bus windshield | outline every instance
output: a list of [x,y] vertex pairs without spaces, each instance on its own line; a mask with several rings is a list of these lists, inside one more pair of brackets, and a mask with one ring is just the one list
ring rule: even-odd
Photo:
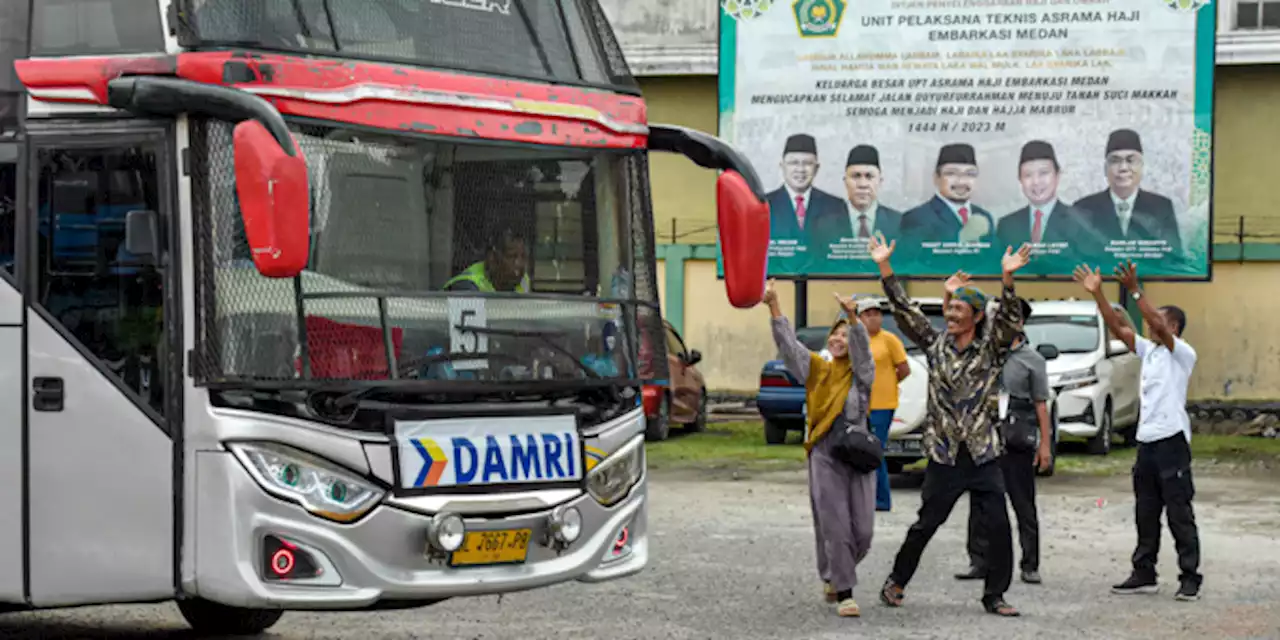
[[385,61],[574,84],[598,86],[635,93],[639,92],[604,15],[595,0],[539,0],[535,2],[506,0],[223,0],[180,0],[186,9],[180,15],[182,45],[194,48],[237,46],[263,50],[290,51],[330,57]]
[[637,322],[657,307],[645,254],[648,209],[637,185],[644,157],[633,152],[547,147],[458,144],[321,126],[291,125],[306,159],[311,185],[312,229],[310,261],[302,276],[291,280],[264,278],[254,269],[236,203],[229,125],[203,121],[195,133],[206,145],[193,187],[212,213],[206,229],[196,228],[201,260],[202,353],[208,379],[428,380],[439,381],[604,381],[636,378]]

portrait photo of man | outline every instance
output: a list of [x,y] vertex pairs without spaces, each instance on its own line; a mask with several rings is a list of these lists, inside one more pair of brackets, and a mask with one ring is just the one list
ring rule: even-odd
[[874,146],[862,144],[853,147],[847,155],[844,182],[847,197],[846,216],[829,216],[816,222],[812,232],[816,241],[826,244],[838,243],[843,239],[857,238],[864,244],[878,231],[890,240],[897,239],[903,213],[879,203],[879,193],[884,181],[878,151]]
[[774,242],[796,244],[798,252],[803,247],[811,253],[820,252],[809,257],[820,259],[824,250],[820,244],[813,241],[810,230],[825,224],[824,220],[830,216],[845,217],[845,208],[841,199],[813,186],[820,166],[815,138],[806,134],[794,134],[786,140],[780,165],[783,177],[783,185],[768,194],[771,224],[770,237]]
[[[1138,133],[1129,129],[1119,129],[1111,133],[1106,144],[1105,169],[1108,188],[1078,200],[1074,206],[1084,211],[1092,235],[1099,237],[1104,247],[1110,240],[1163,240],[1174,253],[1180,253],[1182,248],[1177,220],[1171,200],[1165,196],[1141,189],[1144,167],[1143,147]],[[1089,259],[1105,261],[1111,259],[1103,252],[1100,256],[1089,255]]]
[[1041,247],[1052,247],[1066,243],[1066,247],[1055,251],[1059,255],[1074,257],[1078,255],[1092,255],[1088,231],[1082,218],[1083,214],[1059,199],[1060,167],[1054,148],[1050,143],[1040,140],[1032,140],[1023,145],[1019,157],[1018,180],[1027,205],[1001,218],[997,226],[998,247],[1019,247],[1025,243],[1033,244],[1033,252],[1039,251]]
[[995,227],[993,218],[989,212],[969,201],[980,176],[974,148],[969,144],[955,143],[943,146],[940,150],[935,167],[934,182],[937,192],[933,198],[905,213],[901,222],[899,244],[910,248],[922,243],[939,242],[960,242],[962,229],[970,229],[964,235],[965,242],[993,242]]

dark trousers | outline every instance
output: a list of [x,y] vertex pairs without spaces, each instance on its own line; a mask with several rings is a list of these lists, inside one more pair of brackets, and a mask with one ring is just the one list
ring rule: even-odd
[[976,466],[966,447],[962,445],[954,467],[930,461],[927,467],[922,492],[922,503],[916,522],[911,525],[896,558],[890,578],[896,584],[905,587],[914,576],[925,548],[940,526],[945,523],[959,498],[968,490],[984,516],[979,521],[980,538],[988,543],[984,555],[987,569],[985,579],[983,601],[989,602],[1001,597],[1009,588],[1012,577],[1012,544],[1009,520],[1005,507],[1004,479],[999,464],[994,462]]
[[[1007,451],[999,460],[1007,495],[1015,513],[1021,550],[1020,569],[1024,572],[1039,571],[1039,536],[1035,478],[1035,452],[1019,452]],[[980,523],[984,517],[976,494],[971,494],[971,503],[968,527],[968,548],[971,566],[985,572],[985,555],[988,544],[981,536]]]
[[1192,505],[1195,491],[1191,468],[1191,453],[1189,444],[1182,433],[1158,441],[1139,444],[1136,462],[1132,470],[1135,499],[1135,517],[1138,541],[1132,559],[1135,576],[1155,581],[1157,559],[1161,538],[1161,512],[1165,512],[1178,556],[1178,563],[1181,571],[1180,580],[1200,585],[1203,577],[1198,572],[1200,557],[1198,532]]

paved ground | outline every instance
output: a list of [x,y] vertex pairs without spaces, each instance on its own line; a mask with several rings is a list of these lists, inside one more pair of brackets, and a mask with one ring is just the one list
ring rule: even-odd
[[[1045,584],[1033,587],[1016,583],[1008,598],[1026,612],[1022,619],[1003,620],[981,613],[977,584],[956,582],[949,576],[963,566],[963,503],[929,548],[903,610],[888,610],[873,597],[918,503],[919,489],[908,486],[896,491],[897,511],[877,520],[875,549],[862,567],[864,584],[855,592],[865,609],[862,620],[839,620],[819,598],[813,566],[812,538],[802,477],[789,474],[738,481],[668,474],[654,480],[651,522],[656,535],[652,565],[641,577],[598,586],[572,584],[530,593],[452,601],[422,610],[360,614],[287,614],[275,630],[278,638],[645,638],[816,638],[857,637],[922,639],[983,637],[1100,639],[1137,638],[1280,638],[1280,542],[1280,502],[1271,479],[1199,478],[1198,504],[1204,550],[1205,598],[1199,603],[1178,603],[1171,598],[1176,567],[1167,532],[1161,567],[1166,582],[1161,596],[1110,596],[1106,587],[1124,576],[1133,539],[1127,478],[1055,478],[1041,485]],[[170,605],[86,609],[0,617],[0,636],[7,639],[100,638],[186,639],[181,620]]]

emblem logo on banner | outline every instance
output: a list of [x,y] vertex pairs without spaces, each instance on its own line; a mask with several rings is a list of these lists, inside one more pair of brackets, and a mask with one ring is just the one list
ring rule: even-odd
[[847,0],[798,0],[792,5],[801,37],[832,37],[836,35],[847,4]]
[[1166,5],[1176,11],[1183,12],[1195,12],[1207,3],[1203,0],[1162,0]]
[[724,11],[736,19],[749,19],[754,18],[762,14],[770,8],[773,2],[772,0],[721,0],[721,6]]

